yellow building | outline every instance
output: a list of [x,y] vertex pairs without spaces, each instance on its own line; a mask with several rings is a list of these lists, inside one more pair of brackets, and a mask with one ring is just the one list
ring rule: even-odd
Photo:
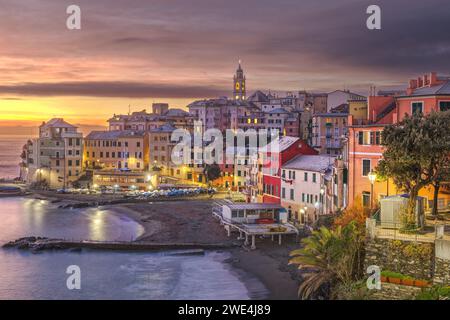
[[78,132],[76,127],[66,122],[61,118],[55,118],[45,122],[39,127],[39,138],[33,140],[28,143],[25,151],[27,162],[24,169],[26,173],[26,183],[37,183],[44,187],[52,189],[72,187],[73,183],[79,179],[82,174],[82,170],[83,140],[82,133]]
[[141,171],[148,170],[149,165],[148,150],[148,134],[143,131],[92,131],[85,139],[84,164],[87,169],[102,169],[106,170],[123,169],[127,169],[135,171]]
[[350,100],[348,101],[349,109],[349,114],[353,116],[353,119],[367,119],[368,115],[368,111],[367,100]]

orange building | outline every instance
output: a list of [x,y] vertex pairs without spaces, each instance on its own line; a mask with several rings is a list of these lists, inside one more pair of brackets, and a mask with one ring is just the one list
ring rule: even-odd
[[[445,111],[450,109],[450,77],[438,77],[436,73],[432,73],[411,81],[406,93],[377,96],[369,96],[368,101],[368,110],[367,119],[355,119],[350,114],[348,120],[348,141],[346,155],[348,174],[349,193],[348,197],[350,207],[359,196],[368,208],[384,197],[400,193],[390,179],[386,181],[374,181],[373,186],[369,178],[369,174],[374,171],[382,157],[383,151],[381,144],[381,133],[386,125],[392,124],[402,120],[406,114],[410,115],[416,112],[427,114],[433,111]],[[441,190],[438,197],[439,207],[447,207],[450,202],[450,191],[447,184]],[[433,189],[429,187],[421,190],[419,195],[426,198],[430,205],[433,199]]]

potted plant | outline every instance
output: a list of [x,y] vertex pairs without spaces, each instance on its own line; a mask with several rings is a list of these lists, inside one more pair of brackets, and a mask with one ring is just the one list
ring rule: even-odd
[[424,280],[415,280],[414,282],[414,286],[422,288],[427,287],[429,285],[428,281]]

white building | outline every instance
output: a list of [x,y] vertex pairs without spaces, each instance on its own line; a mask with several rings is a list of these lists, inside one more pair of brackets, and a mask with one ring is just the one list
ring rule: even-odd
[[316,221],[320,215],[329,214],[333,207],[333,199],[331,190],[327,190],[328,181],[333,180],[332,169],[336,158],[323,155],[300,155],[282,166],[281,175],[281,204],[288,212],[288,216],[290,220],[302,224],[310,224]]
[[337,90],[330,93],[328,93],[327,102],[327,112],[329,112],[334,108],[339,106],[343,104],[347,104],[349,100],[366,100],[367,98],[361,95],[354,93],[351,92],[347,90]]
[[24,180],[28,183],[38,183],[46,187],[53,189],[69,187],[82,176],[83,140],[82,133],[77,131],[77,127],[68,123],[61,118],[55,118],[39,126],[39,138],[31,140],[27,143],[25,153],[25,162],[22,166]]

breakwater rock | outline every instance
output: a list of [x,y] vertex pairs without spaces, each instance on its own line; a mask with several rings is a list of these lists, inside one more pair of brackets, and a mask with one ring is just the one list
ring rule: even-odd
[[158,251],[181,250],[192,250],[184,252],[190,254],[199,254],[201,250],[215,250],[231,248],[239,246],[239,243],[164,243],[142,242],[138,241],[132,242],[107,242],[87,240],[75,241],[71,240],[53,239],[38,237],[25,237],[6,243],[2,248],[13,248],[27,250],[34,252],[49,250],[74,250],[79,251],[84,248],[86,249],[101,250],[132,251]]

